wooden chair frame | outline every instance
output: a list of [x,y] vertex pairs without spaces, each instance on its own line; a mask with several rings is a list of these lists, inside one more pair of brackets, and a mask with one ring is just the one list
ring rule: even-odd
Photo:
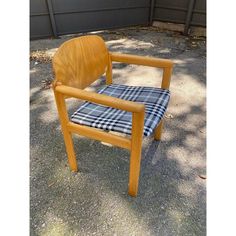
[[[143,131],[145,110],[145,106],[142,104],[92,92],[86,91],[85,90],[63,85],[59,82],[54,82],[53,87],[54,93],[60,120],[70,167],[72,171],[78,171],[77,163],[74,148],[73,146],[72,133],[74,133],[111,144],[131,151],[130,157],[129,182],[128,191],[129,195],[134,197],[137,195],[140,170],[141,155],[143,135]],[[70,121],[68,117],[65,101],[65,99],[71,97],[103,105],[127,111],[132,113],[132,133],[130,138],[121,137],[104,131],[99,129],[76,124]],[[112,62],[118,62],[130,64],[142,65],[161,68],[163,69],[163,74],[161,88],[165,89],[169,89],[171,75],[173,66],[173,62],[169,60],[146,57],[133,55],[113,53],[109,53],[109,64],[106,71],[106,84],[112,84]],[[156,128],[154,132],[154,137],[156,140],[160,140],[163,126],[163,119]]]

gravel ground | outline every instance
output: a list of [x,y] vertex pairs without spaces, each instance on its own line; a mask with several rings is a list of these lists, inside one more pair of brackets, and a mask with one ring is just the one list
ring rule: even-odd
[[[30,166],[30,221],[31,235],[171,235],[206,235],[206,180],[203,178],[206,174],[206,61],[205,38],[190,38],[175,32],[159,31],[153,27],[133,27],[118,30],[95,32],[104,38],[108,47],[112,51],[173,59],[175,63],[171,85],[171,101],[165,119],[164,133],[161,142],[154,141],[152,137],[144,139],[139,190],[138,196],[134,198],[127,195],[128,174],[129,166],[129,152],[116,147],[110,147],[99,142],[79,136],[74,136],[75,149],[77,156],[79,172],[75,174],[71,172],[68,166],[66,153],[52,91],[48,87],[52,78],[50,59],[60,44],[69,39],[80,35],[69,35],[56,39],[48,39],[31,41],[30,81],[31,86],[30,109],[31,107],[30,122],[31,137],[30,142],[31,149]],[[161,79],[161,71],[157,69],[139,66],[120,64],[114,64],[114,83],[134,85],[159,86]],[[78,105],[78,101],[73,100],[68,102],[68,107],[70,115]],[[104,84],[104,77],[94,84],[89,89],[94,91]]]

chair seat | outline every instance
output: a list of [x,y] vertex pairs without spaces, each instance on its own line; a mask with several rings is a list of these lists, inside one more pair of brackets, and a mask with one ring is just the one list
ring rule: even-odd
[[[169,101],[170,95],[169,90],[161,89],[160,88],[146,87],[130,86],[115,84],[110,84],[112,85],[105,86],[97,92],[100,94],[103,94],[122,99],[136,102],[141,103],[145,105],[144,136],[148,136],[152,134],[154,130],[161,120],[166,110]],[[101,129],[108,131],[114,131],[123,133],[131,135],[132,123],[132,113],[101,105],[89,102],[84,102],[78,109],[71,117],[71,121],[75,123]]]

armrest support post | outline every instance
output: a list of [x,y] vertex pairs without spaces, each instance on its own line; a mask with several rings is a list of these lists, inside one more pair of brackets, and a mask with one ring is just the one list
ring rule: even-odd
[[172,72],[172,67],[168,67],[163,69],[163,74],[161,88],[164,89],[169,89],[171,76]]
[[112,84],[112,65],[111,56],[109,55],[108,65],[106,71],[106,84],[108,85]]

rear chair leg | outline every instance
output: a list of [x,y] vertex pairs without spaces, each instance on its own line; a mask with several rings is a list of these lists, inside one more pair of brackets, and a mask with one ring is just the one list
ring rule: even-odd
[[154,132],[154,139],[158,141],[162,140],[161,139],[162,132],[163,128],[163,119],[162,119],[159,124],[156,128]]
[[70,132],[66,131],[63,132],[65,144],[68,158],[68,160],[70,167],[73,172],[77,172],[78,170],[76,158],[74,149],[72,136]]

